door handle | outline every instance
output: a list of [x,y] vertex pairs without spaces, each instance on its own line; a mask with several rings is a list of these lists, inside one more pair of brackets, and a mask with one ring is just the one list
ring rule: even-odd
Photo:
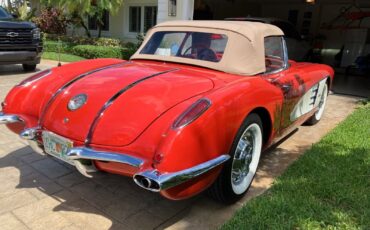
[[290,84],[283,84],[281,87],[282,91],[285,93],[289,92],[292,87],[292,85]]

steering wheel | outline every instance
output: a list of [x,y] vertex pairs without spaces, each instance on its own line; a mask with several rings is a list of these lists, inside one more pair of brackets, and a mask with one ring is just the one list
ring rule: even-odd
[[193,48],[197,50],[197,59],[202,60],[208,61],[217,62],[218,59],[217,58],[216,52],[210,48],[207,47],[203,45],[202,45],[195,47],[196,46],[191,46],[185,50],[185,51],[182,56],[188,56],[186,55],[190,50],[194,49]]

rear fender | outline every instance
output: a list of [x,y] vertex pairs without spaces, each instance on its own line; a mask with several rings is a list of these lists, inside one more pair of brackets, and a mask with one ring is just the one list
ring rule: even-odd
[[[122,60],[114,59],[98,59],[92,60],[82,61],[64,65],[60,67],[51,68],[52,73],[27,85],[17,85],[13,87],[6,97],[2,107],[4,113],[19,115],[25,122],[25,127],[31,127],[37,124],[38,119],[42,109],[55,92],[68,82],[78,76],[87,72],[107,66],[124,62]],[[18,131],[20,127],[19,124],[11,124],[7,126],[13,131]]]
[[[205,96],[203,96],[211,100],[212,104],[210,108],[194,122],[182,128],[176,129],[169,127],[155,154],[154,159],[160,159],[160,162],[154,162],[154,167],[161,172],[174,172],[186,169],[210,160],[215,158],[223,154],[228,154],[232,145],[235,136],[244,119],[254,108],[265,108],[269,113],[271,117],[271,123],[273,124],[275,111],[278,110],[278,104],[282,99],[281,92],[265,80],[258,77],[245,81],[236,82]],[[221,171],[222,166],[218,166],[205,174],[178,186],[162,191],[161,194],[170,199],[183,199],[194,195],[201,192],[213,183]],[[187,108],[199,98],[194,99],[186,102]],[[173,117],[173,122],[184,110]],[[276,131],[273,126],[272,133]]]

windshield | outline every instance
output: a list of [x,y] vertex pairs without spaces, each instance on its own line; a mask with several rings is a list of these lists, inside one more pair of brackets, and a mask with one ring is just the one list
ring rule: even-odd
[[4,8],[0,7],[0,18],[12,18],[12,17]]
[[222,59],[227,43],[228,39],[226,35],[220,34],[197,32],[189,32],[168,31],[164,32],[157,32],[153,35],[145,46],[141,51],[140,54],[144,54],[176,57],[194,59],[213,62],[218,62]]

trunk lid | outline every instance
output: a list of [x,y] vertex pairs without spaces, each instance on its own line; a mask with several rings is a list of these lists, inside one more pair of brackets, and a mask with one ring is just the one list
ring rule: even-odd
[[[183,101],[212,89],[214,84],[210,79],[203,77],[197,77],[184,73],[180,70],[162,65],[155,65],[131,63],[123,66],[106,69],[89,75],[74,83],[58,96],[45,114],[44,127],[49,130],[58,134],[77,141],[84,141],[87,137],[93,123],[96,121],[96,125],[91,133],[91,143],[97,145],[124,146],[133,142],[149,125],[170,108]],[[87,94],[87,99],[86,104],[74,111],[70,111],[67,106],[70,99],[79,94]],[[109,100],[111,102],[108,107],[104,108]],[[98,115],[102,112],[101,116]]]

